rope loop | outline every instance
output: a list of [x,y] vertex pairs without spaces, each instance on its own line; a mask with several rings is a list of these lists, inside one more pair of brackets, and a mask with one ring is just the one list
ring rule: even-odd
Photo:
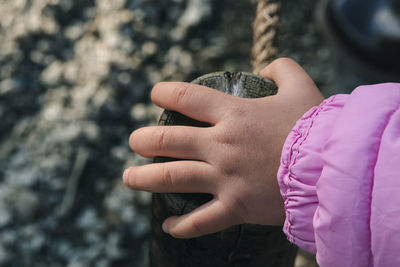
[[253,38],[252,59],[253,73],[258,74],[261,69],[267,65],[273,60],[277,57],[278,50],[274,45],[274,40],[278,26],[279,22],[279,18],[278,13],[280,6],[279,0],[259,0],[257,6],[256,17],[253,24]]

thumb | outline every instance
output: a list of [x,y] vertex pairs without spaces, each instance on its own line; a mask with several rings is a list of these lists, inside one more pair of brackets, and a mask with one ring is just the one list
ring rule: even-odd
[[303,96],[308,93],[314,93],[318,90],[315,84],[309,75],[305,71],[302,67],[293,60],[289,58],[280,58],[275,60],[259,72],[261,76],[274,81],[277,85],[279,89],[278,91],[278,95],[292,95]]
[[242,222],[230,212],[229,208],[220,201],[215,199],[213,199],[189,213],[181,216],[174,216],[170,217],[164,221],[163,226],[164,232],[168,233],[177,238],[192,238],[208,234],[214,233],[240,223]]

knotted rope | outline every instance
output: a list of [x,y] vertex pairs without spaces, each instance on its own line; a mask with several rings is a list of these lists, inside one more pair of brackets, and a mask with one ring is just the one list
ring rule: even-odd
[[274,45],[274,37],[275,37],[279,21],[278,13],[280,6],[280,0],[259,0],[258,3],[255,20],[253,24],[253,38],[252,59],[253,73],[258,74],[260,70],[268,64],[277,57],[277,49]]

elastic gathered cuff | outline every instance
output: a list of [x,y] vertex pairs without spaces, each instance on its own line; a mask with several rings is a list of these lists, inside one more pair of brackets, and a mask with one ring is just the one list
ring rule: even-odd
[[286,218],[283,229],[289,241],[309,252],[314,253],[316,252],[313,224],[313,218],[318,204],[318,200],[316,192],[316,184],[321,174],[323,164],[321,156],[322,148],[331,134],[334,122],[341,110],[348,96],[346,95],[335,95],[325,100],[318,106],[314,107],[304,114],[289,134],[284,144],[281,157],[281,163],[278,172],[278,180],[281,194],[284,200],[286,214]]

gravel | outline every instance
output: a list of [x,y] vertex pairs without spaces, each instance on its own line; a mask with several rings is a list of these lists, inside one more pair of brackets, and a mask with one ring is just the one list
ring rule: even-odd
[[[155,123],[162,110],[149,103],[149,93],[152,86],[161,80],[180,80],[189,81],[202,74],[219,70],[250,70],[249,59],[252,38],[250,27],[254,14],[254,5],[247,1],[207,0],[161,0],[84,0],[80,1],[62,0],[0,1],[0,173],[0,266],[148,266],[148,239],[150,228],[150,193],[131,191],[121,182],[121,172],[126,166],[143,164],[149,161],[131,152],[128,143],[129,132],[139,127]],[[240,16],[242,20],[234,36],[226,32],[226,23],[231,23]],[[239,52],[232,42],[241,48]]]

